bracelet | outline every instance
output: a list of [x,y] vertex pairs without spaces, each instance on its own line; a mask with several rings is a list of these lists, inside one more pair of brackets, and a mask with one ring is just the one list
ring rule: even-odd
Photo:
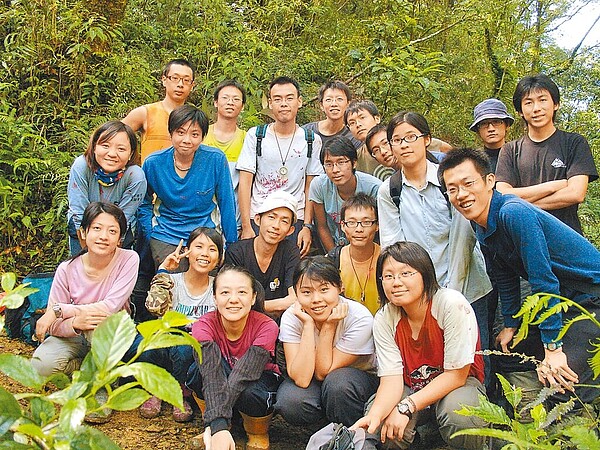
[[169,274],[171,273],[167,270],[163,268],[159,268],[156,273],[156,274],[167,273],[165,274]]
[[314,225],[309,223],[303,223],[303,227],[307,228],[311,231],[313,231],[314,227]]
[[415,403],[411,397],[409,396],[408,396],[403,400],[405,400],[412,405],[413,409],[413,413],[417,411],[417,407]]

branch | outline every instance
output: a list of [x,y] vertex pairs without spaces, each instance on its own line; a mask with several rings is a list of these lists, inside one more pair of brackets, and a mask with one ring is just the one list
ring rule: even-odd
[[592,24],[583,36],[577,45],[574,47],[562,68],[553,72],[552,75],[560,74],[564,72],[570,68],[573,64],[576,57],[585,40],[589,34],[595,26],[600,20],[600,15],[598,15]]

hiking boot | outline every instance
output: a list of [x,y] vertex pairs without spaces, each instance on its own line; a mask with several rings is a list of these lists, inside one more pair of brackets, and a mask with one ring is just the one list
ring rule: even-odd
[[139,410],[140,414],[143,418],[151,419],[156,417],[160,414],[161,410],[162,402],[158,397],[152,396],[140,406]]
[[[99,411],[87,414],[84,418],[85,422],[96,424],[100,424],[108,422],[113,411],[109,408],[103,408]],[[95,395],[95,399],[99,406],[104,405],[108,400],[108,394],[106,389],[102,388],[97,391]]]
[[184,406],[183,410],[178,408],[174,406],[173,409],[173,420],[180,423],[187,422],[191,420],[193,415],[193,411],[188,399],[184,398],[183,401],[183,406]]

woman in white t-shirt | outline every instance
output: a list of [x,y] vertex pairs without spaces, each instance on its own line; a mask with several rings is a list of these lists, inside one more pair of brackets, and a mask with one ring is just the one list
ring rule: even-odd
[[482,355],[474,353],[479,349],[479,335],[474,311],[466,299],[460,292],[450,289],[441,289],[436,280],[435,269],[427,252],[416,243],[402,241],[387,247],[382,251],[377,263],[378,292],[383,306],[375,315],[373,331],[377,355],[380,386],[366,416],[357,421],[354,427],[363,427],[370,433],[378,432],[382,442],[389,440],[403,441],[400,448],[404,448],[411,444],[414,438],[416,425],[429,420],[436,420],[442,437],[450,446],[463,449],[482,449],[486,438],[479,436],[461,436],[451,439],[452,434],[462,429],[486,427],[486,423],[479,419],[455,414],[464,405],[479,405],[478,395],[486,395],[482,383],[484,375]]
[[372,334],[373,317],[364,305],[340,296],[342,285],[339,271],[330,259],[320,256],[303,259],[293,276],[297,301],[284,312],[281,319],[279,340],[283,343],[288,378],[283,382],[278,391],[275,409],[288,422],[295,425],[315,424],[325,417],[332,422],[340,422],[349,426],[362,416],[365,403],[376,390],[378,383],[374,367],[374,348]]
[[[198,227],[190,233],[187,246],[182,253],[183,239],[176,249],[162,263],[152,281],[146,302],[146,307],[149,312],[157,316],[163,316],[168,310],[179,311],[192,321],[215,309],[213,290],[213,278],[210,273],[222,263],[224,253],[224,243],[221,234],[212,228]],[[178,422],[186,422],[192,419],[191,392],[184,385],[188,369],[194,361],[192,346],[177,346],[166,348],[146,351],[137,360],[149,362],[169,370],[181,385],[184,397],[184,409],[173,408],[173,419]],[[140,414],[146,418],[156,417],[160,414],[162,401],[153,395],[140,408]],[[134,355],[142,338],[139,334],[123,360],[126,360]],[[170,273],[178,268],[182,258],[188,258],[189,267],[186,272]],[[191,324],[186,328],[191,332]]]

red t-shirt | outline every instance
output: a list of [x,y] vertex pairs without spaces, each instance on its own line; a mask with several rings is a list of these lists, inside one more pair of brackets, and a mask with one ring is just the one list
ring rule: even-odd
[[[431,313],[432,302],[429,302],[425,318],[417,339],[412,340],[412,331],[408,320],[405,316],[400,319],[396,328],[395,341],[400,350],[404,367],[403,375],[405,384],[417,392],[444,371],[444,333]],[[484,362],[481,354],[475,354],[474,361],[470,368],[469,375],[475,377],[483,384],[484,376]],[[476,350],[480,350],[480,342],[478,337]]]

